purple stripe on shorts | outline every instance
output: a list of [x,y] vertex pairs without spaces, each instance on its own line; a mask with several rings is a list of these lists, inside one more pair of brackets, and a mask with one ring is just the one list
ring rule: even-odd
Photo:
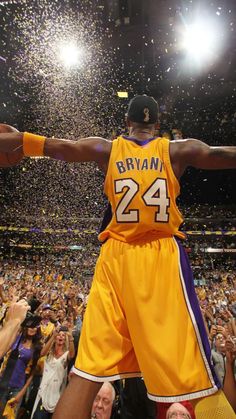
[[214,367],[211,361],[211,350],[208,338],[199,304],[197,296],[195,291],[192,270],[189,261],[188,256],[179,239],[175,238],[179,249],[180,259],[180,263],[183,277],[188,297],[189,302],[197,324],[203,347],[207,361],[211,370],[213,378],[217,387],[221,389],[221,385],[217,376],[215,372]]

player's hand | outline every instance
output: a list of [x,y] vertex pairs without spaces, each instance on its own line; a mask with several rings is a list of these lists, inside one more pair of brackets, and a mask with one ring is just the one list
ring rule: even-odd
[[20,132],[14,127],[6,124],[0,123],[0,133],[3,132],[3,133],[10,132],[8,133],[15,132]]

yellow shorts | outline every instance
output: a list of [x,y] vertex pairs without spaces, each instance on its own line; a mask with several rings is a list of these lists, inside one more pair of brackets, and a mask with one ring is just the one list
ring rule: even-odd
[[195,291],[191,271],[186,253],[176,238],[164,238],[148,242],[143,242],[128,244],[112,239],[103,244],[97,264],[83,324],[77,357],[73,372],[85,378],[95,381],[103,381],[143,375],[149,396],[152,400],[162,402],[172,402],[193,399],[213,394],[220,387],[210,361],[210,349]]

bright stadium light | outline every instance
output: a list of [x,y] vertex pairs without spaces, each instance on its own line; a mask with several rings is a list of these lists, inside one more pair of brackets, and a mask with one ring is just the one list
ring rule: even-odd
[[80,49],[75,43],[71,42],[67,43],[64,43],[59,46],[59,57],[62,62],[66,68],[76,67],[77,66],[81,63],[81,59],[83,55],[83,51],[81,47]]
[[186,27],[186,31],[184,35],[183,46],[188,53],[194,57],[198,58],[200,60],[206,58],[214,52],[215,48],[215,41],[216,35],[214,29],[208,25],[201,23],[195,23]]
[[224,32],[223,28],[217,20],[210,18],[198,18],[194,22],[190,23],[185,22],[181,31],[180,43],[180,47],[184,53],[185,59],[185,66],[191,68],[199,69],[206,66],[211,65],[218,59],[220,52],[222,48],[224,37]]

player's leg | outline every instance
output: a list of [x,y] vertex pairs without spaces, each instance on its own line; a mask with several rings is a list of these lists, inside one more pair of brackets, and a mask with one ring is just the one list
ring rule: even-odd
[[86,419],[90,417],[92,403],[100,387],[104,381],[112,381],[123,377],[140,375],[139,366],[136,359],[129,333],[120,295],[120,288],[123,276],[121,260],[123,244],[110,239],[103,246],[96,266],[94,278],[89,297],[81,333],[78,352],[73,370],[74,374],[70,382],[58,404],[53,418],[60,419],[64,418],[71,419]]
[[112,381],[129,376],[140,376],[140,369],[133,348],[122,303],[121,293],[122,283],[124,275],[122,261],[124,250],[124,244],[110,238],[102,247],[101,252],[96,267],[93,283],[91,288],[80,337],[78,352],[73,371],[77,375],[96,382]]
[[74,375],[71,379],[63,394],[58,403],[55,411],[53,417],[55,419],[87,419],[91,418],[91,410],[94,399],[102,384],[97,382],[91,381],[78,376]]

